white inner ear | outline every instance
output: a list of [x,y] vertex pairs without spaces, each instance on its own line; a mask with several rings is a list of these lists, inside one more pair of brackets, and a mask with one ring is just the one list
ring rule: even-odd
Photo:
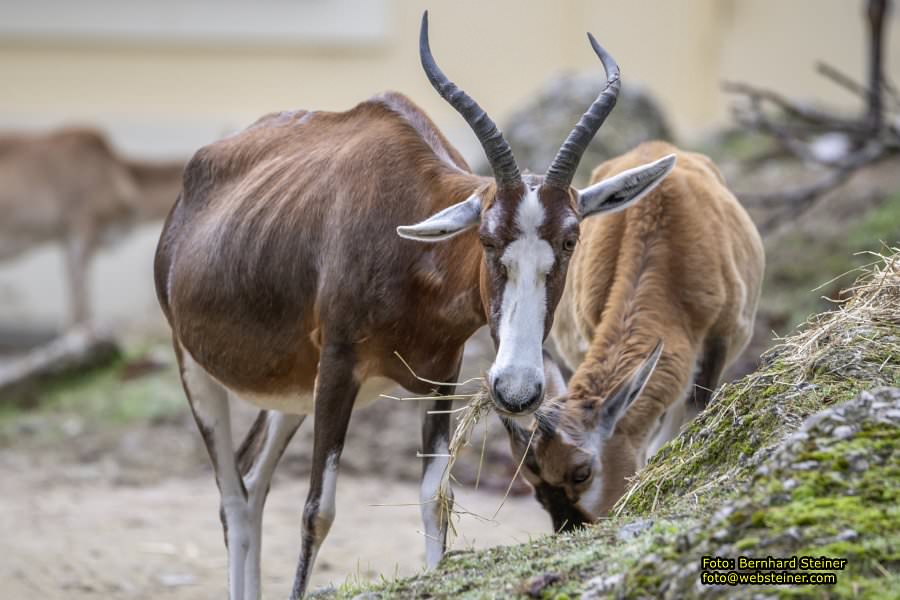
[[599,182],[579,192],[578,204],[582,218],[592,214],[617,212],[630,206],[642,198],[656,187],[674,168],[676,161],[676,155],[672,154],[650,163],[630,169]]
[[480,223],[481,213],[481,199],[476,193],[465,200],[444,209],[418,224],[397,227],[397,234],[404,239],[427,242],[436,242],[448,239]]

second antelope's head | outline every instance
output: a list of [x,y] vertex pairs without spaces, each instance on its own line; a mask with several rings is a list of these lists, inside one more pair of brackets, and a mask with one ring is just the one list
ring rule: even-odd
[[522,459],[522,472],[534,489],[536,497],[551,517],[555,531],[568,531],[604,516],[624,493],[628,478],[636,472],[643,460],[638,442],[617,426],[629,407],[640,395],[654,371],[662,351],[661,340],[634,372],[629,374],[604,398],[574,398],[567,395],[565,383],[554,362],[545,354],[544,367],[548,384],[547,396],[553,396],[535,415],[529,428],[508,417],[501,417],[509,435],[514,459]]
[[498,355],[487,375],[489,392],[499,413],[509,415],[533,413],[543,399],[545,382],[542,365],[542,344],[552,325],[553,315],[563,289],[569,261],[579,237],[579,222],[589,216],[623,209],[642,197],[667,175],[674,164],[674,156],[625,172],[578,191],[570,185],[581,156],[615,104],[620,87],[618,66],[589,33],[589,38],[607,73],[607,84],[562,145],[545,176],[521,175],[508,142],[485,112],[472,98],[450,81],[436,64],[429,46],[427,12],[423,16],[420,35],[420,60],[430,81],[441,96],[463,116],[480,141],[494,175],[494,183],[480,188],[472,196],[439,212],[417,224],[397,228],[400,237],[425,242],[441,242],[477,226],[483,251],[480,282],[482,302]]

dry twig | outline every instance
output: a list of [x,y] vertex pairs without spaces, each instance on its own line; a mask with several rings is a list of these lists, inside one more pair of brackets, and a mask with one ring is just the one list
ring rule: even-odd
[[[770,217],[760,228],[764,234],[784,221],[795,218],[810,208],[819,197],[845,183],[859,170],[886,159],[900,155],[900,114],[891,114],[888,109],[900,112],[900,96],[884,74],[884,34],[885,20],[891,6],[891,0],[867,0],[867,15],[869,39],[868,85],[863,85],[831,66],[820,62],[816,70],[825,77],[860,97],[866,106],[858,117],[847,117],[792,100],[777,92],[737,82],[725,82],[722,87],[726,92],[743,96],[746,102],[733,108],[735,119],[743,128],[761,133],[774,139],[783,150],[805,163],[824,169],[825,173],[810,183],[798,187],[763,193],[738,194],[748,204],[771,207],[784,206],[783,210]],[[825,135],[845,141],[846,151],[827,154],[816,147]]]

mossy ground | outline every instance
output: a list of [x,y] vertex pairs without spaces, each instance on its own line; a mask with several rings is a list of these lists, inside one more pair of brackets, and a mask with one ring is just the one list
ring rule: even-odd
[[[761,592],[785,597],[800,596],[894,598],[900,582],[900,503],[900,391],[892,388],[898,396],[890,406],[895,415],[889,420],[847,418],[867,402],[864,396],[825,414],[827,427],[817,422],[806,432],[791,437],[754,473],[752,481],[718,507],[712,516],[697,526],[688,525],[669,539],[664,551],[653,560],[640,560],[627,571],[621,591],[627,595],[678,598],[705,594],[747,598]],[[792,587],[698,589],[699,559],[704,555],[734,557],[741,555],[759,557],[820,556],[848,559],[847,567],[838,573],[837,584],[826,588]],[[844,422],[861,425],[847,437],[831,435]]]
[[672,525],[665,521],[655,522],[648,531],[651,535],[643,535],[634,543],[616,545],[616,538],[622,523],[612,521],[608,524],[602,523],[591,529],[567,535],[539,537],[525,544],[493,548],[483,551],[453,552],[445,558],[440,568],[413,578],[384,581],[374,587],[369,584],[349,582],[335,592],[338,597],[352,597],[365,591],[376,590],[387,597],[411,597],[466,598],[534,596],[552,598],[562,598],[579,593],[583,580],[598,573],[597,565],[609,567],[629,565],[648,550],[654,535],[662,535],[672,530]]
[[[762,369],[722,389],[705,412],[653,458],[609,519],[576,534],[541,537],[523,545],[449,555],[436,570],[416,577],[363,585],[349,583],[324,595],[349,598],[361,593],[376,597],[492,598],[509,597],[565,598],[569,597],[674,598],[709,596],[734,597],[895,597],[900,581],[900,420],[886,423],[863,419],[851,436],[830,436],[816,430],[802,439],[790,438],[809,417],[831,408],[856,405],[859,393],[877,386],[900,386],[900,256],[896,253],[857,287],[856,294],[843,309],[814,320],[767,357]],[[839,572],[836,587],[712,587],[699,585],[699,560],[703,554],[767,556],[812,555],[849,559],[846,570]],[[640,535],[623,539],[619,532],[631,522],[649,525]]]

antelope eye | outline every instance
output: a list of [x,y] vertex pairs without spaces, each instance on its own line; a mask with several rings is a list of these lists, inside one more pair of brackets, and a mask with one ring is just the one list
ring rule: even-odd
[[567,252],[573,252],[576,246],[577,240],[573,238],[567,238],[563,243],[563,249]]
[[571,475],[572,482],[576,484],[584,483],[586,481],[590,478],[592,474],[592,468],[588,465],[582,465],[574,470]]
[[482,237],[480,241],[485,251],[494,251],[498,250],[499,246],[495,241],[487,238]]

